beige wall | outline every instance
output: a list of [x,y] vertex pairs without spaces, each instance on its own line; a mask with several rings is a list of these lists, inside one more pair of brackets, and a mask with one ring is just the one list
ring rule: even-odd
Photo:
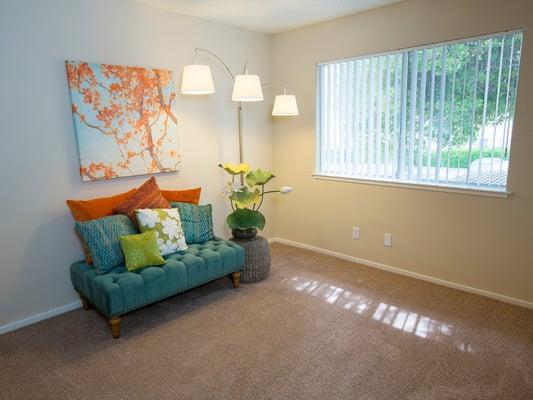
[[[0,192],[0,329],[7,324],[78,301],[68,275],[69,264],[83,256],[73,229],[73,222],[65,203],[67,198],[91,198],[115,193],[140,185],[147,177],[124,178],[105,182],[81,183],[78,171],[77,151],[66,83],[64,61],[68,59],[174,69],[176,86],[180,86],[182,66],[193,62],[193,49],[197,46],[214,50],[236,71],[241,69],[246,57],[251,71],[269,80],[270,37],[122,1],[92,0],[0,0]],[[163,188],[203,187],[202,203],[213,203],[216,234],[227,235],[224,222],[229,207],[219,194],[223,176],[216,166],[220,161],[235,161],[237,156],[235,103],[230,102],[231,83],[221,66],[206,58],[213,70],[217,93],[210,96],[195,97],[179,95],[175,110],[179,119],[179,136],[182,165],[180,174],[159,175],[158,180]],[[247,160],[264,168],[271,168],[272,148],[270,112],[271,101],[246,105],[244,125]],[[272,225],[271,219],[264,235],[270,236]]]
[[[533,296],[533,125],[533,2],[526,0],[475,0],[413,0],[340,19],[276,35],[272,41],[273,79],[286,79],[289,83],[289,91],[297,94],[301,115],[289,121],[275,122],[275,164],[280,180],[295,187],[294,194],[276,200],[276,236],[404,269],[413,272],[532,302]],[[525,34],[514,130],[509,181],[512,197],[503,199],[428,191],[319,180],[313,178],[315,150],[315,62],[342,58],[506,30],[525,27]],[[383,247],[384,232],[393,233],[393,248]],[[351,239],[351,226],[361,227],[361,238],[358,242]]]
[[[141,184],[146,177],[125,178],[106,182],[81,183],[64,69],[65,58],[173,69],[179,87],[182,66],[193,61],[193,47],[206,47],[220,54],[237,71],[246,57],[252,70],[265,80],[286,79],[290,90],[298,95],[301,117],[275,120],[275,141],[271,137],[270,98],[264,103],[247,104],[244,123],[246,160],[264,168],[275,167],[277,185],[290,183],[297,189],[289,196],[280,196],[265,209],[268,221],[265,237],[276,236],[533,302],[533,175],[533,158],[528,155],[533,146],[533,86],[532,7],[530,1],[412,1],[270,37],[130,3],[101,0],[74,0],[12,1],[0,0],[0,270],[0,330],[10,323],[68,305],[77,301],[68,276],[68,264],[83,256],[64,200],[68,198],[88,198],[116,193]],[[310,177],[314,167],[314,111],[315,63],[321,60],[339,58],[520,27],[526,28],[515,125],[510,180],[513,195],[510,200],[316,180]],[[200,185],[204,188],[202,203],[214,203],[216,234],[227,235],[224,220],[229,208],[217,192],[224,181],[215,164],[236,159],[236,133],[234,105],[228,100],[232,88],[219,64],[211,63],[217,86],[217,94],[204,97],[178,96],[179,135],[182,160],[181,173],[158,176],[162,188],[185,188]],[[385,248],[382,244],[383,232],[393,233],[393,248]],[[351,226],[361,226],[361,241],[350,240]]]

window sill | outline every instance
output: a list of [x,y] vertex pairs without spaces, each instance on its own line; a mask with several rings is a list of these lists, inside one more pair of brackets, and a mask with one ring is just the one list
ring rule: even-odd
[[500,191],[484,189],[477,189],[439,185],[431,185],[419,183],[395,182],[376,179],[364,179],[347,176],[320,174],[312,174],[312,177],[316,179],[337,181],[371,185],[385,186],[419,190],[436,191],[450,193],[469,195],[502,198],[509,198],[512,193],[508,191]]

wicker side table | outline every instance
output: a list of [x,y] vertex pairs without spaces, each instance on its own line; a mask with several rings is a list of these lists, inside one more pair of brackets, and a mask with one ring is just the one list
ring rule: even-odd
[[271,265],[269,244],[267,240],[261,236],[257,236],[249,239],[243,239],[231,238],[230,240],[241,246],[245,251],[245,264],[241,272],[240,279],[242,283],[249,283],[261,281],[267,277],[269,273]]

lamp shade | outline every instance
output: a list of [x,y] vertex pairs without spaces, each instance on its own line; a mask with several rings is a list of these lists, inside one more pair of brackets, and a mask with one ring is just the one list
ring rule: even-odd
[[209,65],[191,64],[193,65],[188,65],[183,68],[181,91],[184,94],[198,95],[215,93],[215,90],[212,76]]
[[295,95],[289,95],[283,94],[285,95],[276,95],[272,112],[272,116],[295,116],[299,114]]
[[263,94],[260,80],[258,75],[237,75],[235,79],[232,96],[232,100],[235,101],[246,102],[263,101]]

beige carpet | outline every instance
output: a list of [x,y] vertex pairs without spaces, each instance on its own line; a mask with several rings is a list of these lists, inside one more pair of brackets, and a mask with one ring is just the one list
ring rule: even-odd
[[377,270],[307,251],[276,244],[272,246],[273,262],[271,276],[265,281],[233,290],[228,279],[220,280],[124,316],[122,339],[113,340],[106,323],[96,312],[79,309],[0,337],[0,399],[361,399],[533,399],[533,311]]

